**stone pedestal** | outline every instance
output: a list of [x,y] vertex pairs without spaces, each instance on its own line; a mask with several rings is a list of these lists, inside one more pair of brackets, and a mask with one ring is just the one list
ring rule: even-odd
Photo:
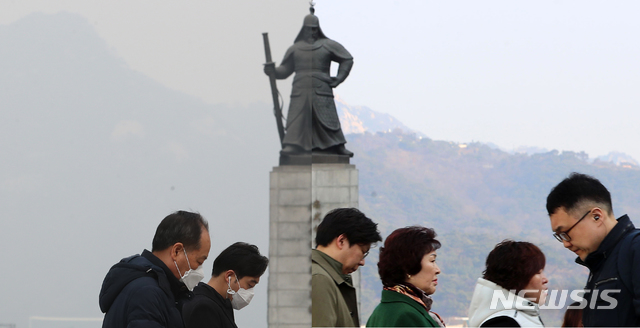
[[[311,249],[314,248],[315,230],[327,212],[338,207],[358,207],[358,172],[354,165],[346,164],[313,164],[311,165],[290,165],[274,167],[270,175],[270,239],[269,256],[270,260],[268,290],[269,295],[268,314],[268,323],[270,328],[281,327],[311,327],[311,262],[310,257]],[[354,283],[359,293],[359,270],[354,275]]]

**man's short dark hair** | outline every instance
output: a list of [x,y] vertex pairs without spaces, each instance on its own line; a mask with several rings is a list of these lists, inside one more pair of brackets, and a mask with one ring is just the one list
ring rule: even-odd
[[609,192],[599,180],[591,176],[579,173],[573,172],[566,178],[551,190],[550,194],[548,195],[546,207],[549,215],[553,215],[561,206],[567,212],[577,209],[576,206],[580,206],[583,201],[591,201],[603,205],[604,209],[610,214],[612,214],[612,205],[611,196]]
[[331,211],[325,216],[322,222],[318,225],[316,235],[316,245],[323,246],[329,245],[334,239],[344,234],[351,245],[360,244],[371,244],[383,240],[377,228],[377,224],[356,208],[339,208]]
[[203,228],[208,232],[208,223],[199,213],[195,213],[184,211],[178,211],[165,217],[157,228],[152,244],[152,252],[164,250],[179,242],[182,243],[187,250],[199,249]]
[[493,282],[505,289],[510,290],[514,290],[518,293],[527,286],[533,276],[544,269],[546,260],[544,255],[540,249],[535,245],[531,243],[522,241],[504,240],[495,246],[486,258],[486,268],[483,274],[483,278]]
[[214,261],[213,265],[212,276],[216,277],[228,270],[232,270],[236,273],[238,280],[246,276],[253,277],[260,277],[265,271],[269,262],[268,258],[260,254],[258,247],[254,245],[243,242],[236,242],[221,252]]

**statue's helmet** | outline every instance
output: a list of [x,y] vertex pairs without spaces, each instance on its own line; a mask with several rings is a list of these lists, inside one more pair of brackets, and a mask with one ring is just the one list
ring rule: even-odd
[[301,30],[295,40],[295,42],[299,42],[299,41],[303,40],[305,34],[304,32],[306,27],[314,27],[318,29],[318,38],[322,39],[326,39],[327,38],[322,31],[319,25],[319,21],[318,17],[314,15],[315,10],[312,6],[310,9],[310,14],[306,15],[304,18],[303,22],[303,26]]
[[306,15],[303,22],[303,26],[306,27],[319,27],[319,21],[318,17],[313,14],[308,14],[310,15]]

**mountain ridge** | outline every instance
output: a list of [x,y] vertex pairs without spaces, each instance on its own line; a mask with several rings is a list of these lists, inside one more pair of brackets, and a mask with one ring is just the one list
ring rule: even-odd
[[[21,252],[10,252],[5,260],[13,267],[47,268],[47,277],[56,283],[43,287],[32,283],[41,279],[41,270],[29,270],[14,279],[0,282],[0,290],[17,297],[0,305],[0,316],[26,326],[26,318],[35,314],[79,316],[101,316],[94,301],[105,273],[114,262],[148,246],[159,218],[177,209],[197,210],[206,215],[212,228],[212,252],[236,241],[241,236],[258,236],[251,242],[268,249],[268,171],[277,164],[279,144],[269,104],[259,104],[243,107],[221,104],[212,105],[169,88],[131,69],[113,53],[86,20],[74,14],[61,13],[53,15],[35,14],[0,29],[0,69],[5,73],[0,79],[3,118],[0,131],[0,202],[8,219],[0,221],[0,244],[7,250],[22,244]],[[434,306],[435,311],[446,315],[463,314],[474,279],[481,273],[483,257],[500,238],[521,238],[540,243],[548,257],[554,285],[578,286],[584,273],[570,266],[571,255],[551,238],[543,203],[548,189],[574,169],[599,177],[613,191],[616,213],[629,213],[632,219],[639,217],[637,184],[639,171],[634,166],[616,165],[603,160],[590,162],[585,153],[553,151],[529,154],[509,153],[478,142],[464,143],[434,140],[409,128],[389,114],[377,112],[365,106],[351,106],[338,98],[336,102],[360,176],[360,208],[379,223],[384,236],[403,225],[420,224],[435,228],[444,244],[439,254],[444,268]],[[363,317],[370,313],[380,289],[375,273],[376,248],[363,269]],[[261,326],[266,312],[266,285],[261,283],[264,293],[256,293],[256,316],[238,318],[239,325]],[[81,280],[67,272],[84,272]],[[59,303],[60,295],[75,295]]]
[[[397,130],[391,133],[376,133],[352,134],[348,136],[351,149],[357,154],[353,162],[358,168],[360,176],[360,209],[377,222],[384,238],[396,228],[417,224],[436,229],[442,244],[437,256],[443,273],[439,277],[438,293],[434,294],[433,310],[446,317],[465,317],[475,282],[483,271],[484,259],[493,246],[504,239],[526,240],[540,246],[547,258],[547,273],[550,289],[580,289],[588,276],[584,269],[573,262],[575,254],[567,250],[553,238],[545,206],[545,199],[551,188],[572,172],[580,172],[596,176],[611,191],[616,215],[628,214],[638,227],[640,210],[637,206],[640,194],[636,187],[640,181],[640,170],[599,161],[589,161],[585,153],[551,151],[532,155],[508,153],[481,143],[460,144],[423,138]],[[363,287],[368,296],[362,303],[364,321],[379,301],[381,287],[376,266],[378,248],[374,248],[366,266],[361,268]],[[543,310],[544,321],[552,326],[560,326],[563,310]]]

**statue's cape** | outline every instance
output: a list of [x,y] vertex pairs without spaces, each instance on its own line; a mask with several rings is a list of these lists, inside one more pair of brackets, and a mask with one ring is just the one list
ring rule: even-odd
[[327,50],[334,56],[344,60],[354,59],[349,52],[339,43],[330,39],[326,38],[321,38],[312,44],[310,44],[304,41],[299,41],[295,43],[288,49],[282,61],[283,63],[290,59],[295,51],[312,51],[323,47]]

